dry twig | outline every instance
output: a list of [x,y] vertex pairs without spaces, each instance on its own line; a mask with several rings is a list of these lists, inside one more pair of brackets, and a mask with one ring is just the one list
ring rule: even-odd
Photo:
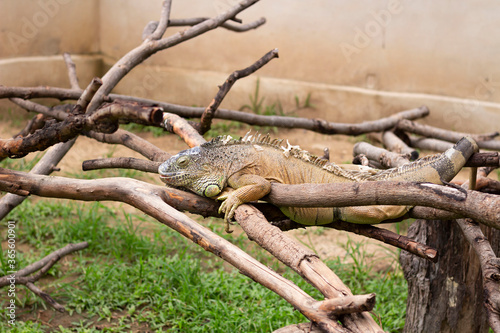
[[[52,297],[35,286],[34,283],[44,276],[51,267],[64,256],[88,247],[88,243],[86,242],[75,244],[69,244],[63,248],[53,252],[42,259],[12,274],[0,277],[0,288],[12,284],[23,284],[59,312],[63,312],[65,311],[64,307],[55,301]],[[38,271],[35,275],[27,276],[37,271]]]
[[217,110],[226,95],[232,87],[237,80],[245,77],[255,72],[261,68],[274,58],[278,58],[278,49],[273,49],[267,53],[262,57],[250,66],[244,69],[235,71],[228,77],[222,86],[220,86],[219,91],[211,102],[206,108],[201,117],[199,131],[202,135],[210,129],[212,121],[215,116]]

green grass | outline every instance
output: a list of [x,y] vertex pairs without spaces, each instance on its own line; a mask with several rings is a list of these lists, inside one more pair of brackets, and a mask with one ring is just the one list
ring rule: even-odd
[[[82,203],[41,199],[34,202],[27,201],[9,215],[8,219],[18,221],[17,245],[30,248],[17,256],[18,266],[22,267],[69,243],[89,241],[89,248],[74,254],[55,265],[38,285],[66,307],[70,315],[68,324],[50,328],[51,332],[120,332],[134,330],[143,330],[177,332],[268,332],[290,324],[307,321],[302,315],[277,295],[234,270],[229,269],[223,262],[168,228],[139,213],[132,214],[98,203]],[[374,272],[361,245],[348,242],[347,247],[350,257],[355,259],[353,264],[343,264],[340,258],[327,263],[355,293],[377,292],[377,305],[375,312],[382,320],[384,329],[390,332],[402,331],[406,296],[406,284],[400,271]],[[298,276],[241,235],[224,234],[222,220],[206,219],[202,223],[296,283],[314,298],[321,299],[321,295]],[[29,315],[48,308],[41,300],[20,286],[17,298],[19,312]],[[46,332],[50,327],[31,319],[17,322],[15,332]],[[4,293],[0,297],[0,316],[4,317],[7,297]],[[9,329],[4,319],[0,323],[0,332]],[[0,228],[2,239],[6,237],[6,227],[3,223]],[[0,275],[4,275],[8,268],[2,263]],[[6,258],[5,248],[1,258]]]

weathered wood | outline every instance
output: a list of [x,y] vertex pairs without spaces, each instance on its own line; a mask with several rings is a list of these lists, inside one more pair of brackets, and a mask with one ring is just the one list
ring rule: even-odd
[[387,149],[391,151],[396,153],[410,156],[410,160],[414,160],[418,158],[419,154],[416,150],[411,148],[392,131],[385,131],[382,135],[383,142]]
[[[402,251],[400,259],[409,288],[406,320],[404,332],[413,333],[417,332],[434,333],[453,333],[488,332],[488,326],[486,312],[484,308],[480,268],[478,258],[464,238],[461,230],[454,221],[434,221],[418,220],[411,225],[408,232],[408,236],[420,242],[425,243],[438,249],[440,255],[437,263],[432,263]],[[500,239],[500,231],[486,227],[482,227],[489,240]],[[496,242],[495,251],[498,255],[500,241]]]

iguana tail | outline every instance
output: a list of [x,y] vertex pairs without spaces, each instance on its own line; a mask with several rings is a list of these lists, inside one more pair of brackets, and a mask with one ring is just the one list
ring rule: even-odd
[[399,181],[431,182],[438,184],[451,181],[459,171],[460,171],[472,154],[479,151],[477,143],[470,137],[464,137],[456,143],[453,147],[442,153],[425,157],[413,162],[400,167],[381,171],[371,176],[369,176],[364,180],[373,181],[390,180]]

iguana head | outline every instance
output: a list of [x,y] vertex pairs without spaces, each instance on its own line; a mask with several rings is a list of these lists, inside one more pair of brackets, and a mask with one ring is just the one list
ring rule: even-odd
[[170,158],[159,166],[160,179],[169,186],[184,188],[206,197],[212,197],[220,193],[224,187],[226,180],[222,169],[214,167],[214,162],[203,152],[203,148],[197,147],[185,150]]

